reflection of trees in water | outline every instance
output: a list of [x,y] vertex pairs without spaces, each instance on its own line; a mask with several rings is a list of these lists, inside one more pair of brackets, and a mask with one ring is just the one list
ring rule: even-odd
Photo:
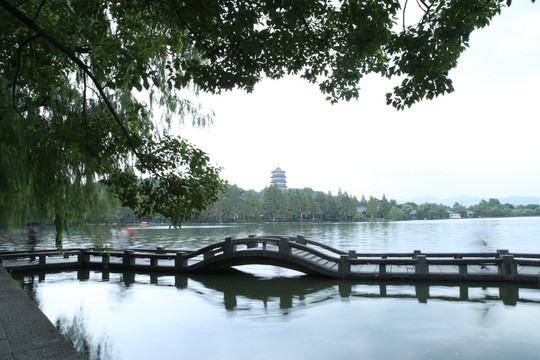
[[44,281],[45,277],[45,273],[33,273],[29,274],[21,273],[11,273],[13,278],[21,287],[25,292],[39,307],[40,301],[37,290],[38,286],[38,282]]
[[109,341],[105,336],[101,337],[97,344],[94,343],[92,334],[91,334],[86,327],[86,319],[82,307],[77,315],[71,320],[64,316],[59,317],[56,321],[56,326],[59,330],[68,340],[72,342],[74,346],[83,359],[90,360],[105,360],[112,359],[111,352],[112,346]]

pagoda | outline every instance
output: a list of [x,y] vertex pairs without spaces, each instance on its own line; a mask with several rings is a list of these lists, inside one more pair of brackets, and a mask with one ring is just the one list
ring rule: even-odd
[[271,184],[275,184],[278,188],[282,189],[286,189],[287,188],[285,171],[279,168],[279,165],[276,169],[271,172]]

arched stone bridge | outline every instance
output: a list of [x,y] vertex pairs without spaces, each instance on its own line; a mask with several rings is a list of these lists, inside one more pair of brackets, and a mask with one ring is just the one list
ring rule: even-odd
[[[319,242],[309,240],[302,236],[251,236],[239,239],[227,238],[222,242],[207,246],[195,251],[164,249],[160,247],[153,249],[136,249],[120,251],[107,251],[92,249],[67,249],[61,254],[55,251],[42,251],[35,254],[40,260],[32,264],[17,259],[31,256],[33,254],[21,252],[0,253],[0,259],[6,267],[14,270],[88,268],[106,271],[154,271],[176,273],[214,272],[240,265],[257,264],[278,266],[299,271],[306,274],[345,279],[380,280],[398,280],[501,281],[540,283],[540,254],[510,254],[508,250],[482,253],[426,253],[416,250],[411,253],[358,253],[354,250],[344,251],[336,249]],[[77,261],[69,260],[73,255],[77,255]]]

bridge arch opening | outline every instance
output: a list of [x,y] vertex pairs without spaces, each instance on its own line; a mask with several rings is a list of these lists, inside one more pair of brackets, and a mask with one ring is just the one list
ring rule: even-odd
[[245,265],[240,265],[232,266],[233,269],[256,276],[256,277],[269,278],[280,277],[293,278],[297,277],[306,276],[306,273],[302,272],[292,269],[280,266],[260,264],[249,264]]

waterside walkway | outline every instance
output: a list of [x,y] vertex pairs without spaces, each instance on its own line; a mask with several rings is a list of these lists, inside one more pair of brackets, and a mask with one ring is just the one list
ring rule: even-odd
[[82,359],[71,343],[62,335],[24,291],[9,274],[4,267],[0,265],[0,360],[76,360]]

